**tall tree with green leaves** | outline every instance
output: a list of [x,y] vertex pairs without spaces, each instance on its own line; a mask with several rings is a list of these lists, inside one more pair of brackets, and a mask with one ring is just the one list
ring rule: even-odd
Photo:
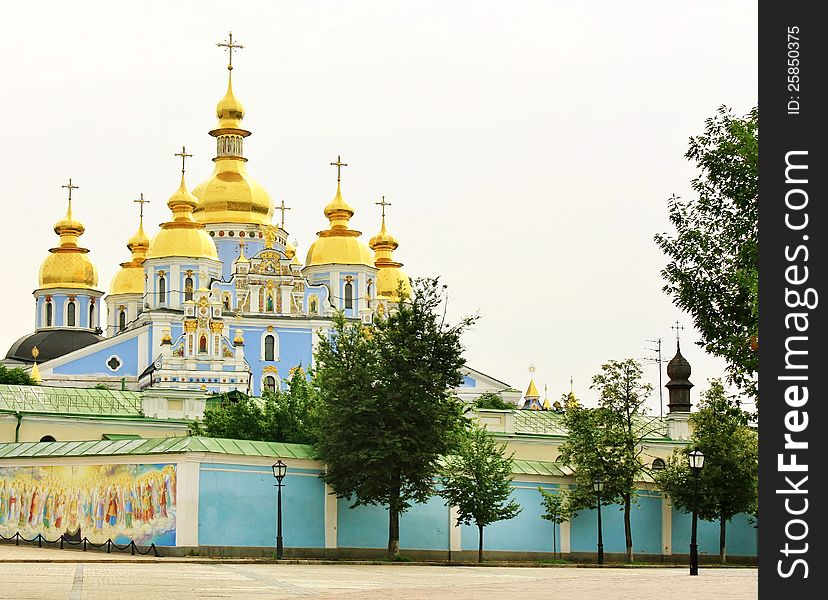
[[513,410],[517,408],[514,404],[503,399],[499,393],[493,392],[485,392],[476,399],[474,403],[475,408],[503,410]]
[[542,518],[551,522],[553,526],[553,555],[558,554],[557,545],[557,526],[571,519],[572,513],[567,490],[560,488],[554,493],[539,486],[538,491],[540,492],[542,504],[544,511]]
[[389,509],[388,558],[399,556],[399,517],[414,503],[425,503],[434,492],[434,479],[438,472],[440,457],[452,453],[466,422],[462,403],[452,392],[462,381],[461,367],[465,364],[460,336],[476,319],[470,316],[450,325],[445,318],[445,287],[436,279],[419,279],[414,282],[412,294],[384,319],[378,318],[371,329],[337,315],[331,334],[321,336],[316,352],[314,382],[319,394],[316,449],[328,467],[324,477],[339,497],[352,500],[351,508],[362,505],[382,505]]
[[512,455],[506,457],[504,446],[496,442],[491,434],[481,427],[473,424],[462,437],[455,453],[446,458],[442,474],[442,488],[439,492],[449,506],[456,506],[458,510],[457,524],[476,525],[479,533],[478,560],[483,563],[484,528],[495,522],[514,518],[522,509],[512,498]]
[[741,409],[735,400],[727,395],[720,379],[712,379],[708,390],[702,393],[699,411],[691,415],[693,430],[691,443],[682,449],[677,449],[668,460],[664,469],[656,474],[656,482],[677,508],[690,512],[693,504],[693,474],[688,466],[687,454],[694,448],[698,448],[705,456],[703,468],[698,475],[697,513],[700,519],[720,522],[719,547],[721,564],[726,562],[726,536],[727,522],[740,513],[756,514],[758,499],[758,445],[756,432],[748,426],[749,415]]
[[697,197],[686,201],[673,195],[668,204],[669,219],[675,228],[675,234],[662,233],[655,236],[655,241],[670,261],[661,273],[665,281],[664,290],[680,308],[690,313],[702,338],[700,344],[707,352],[725,359],[728,365],[728,379],[749,396],[756,397],[758,356],[754,348],[758,333],[758,112],[754,107],[745,117],[739,117],[722,105],[714,117],[707,119],[703,133],[690,139],[686,158],[695,162],[700,174],[690,183]]
[[39,382],[32,378],[26,370],[20,367],[12,368],[8,368],[3,365],[0,365],[0,384],[21,385],[39,385]]
[[559,460],[574,469],[575,487],[570,490],[571,509],[576,510],[595,507],[596,499],[593,484],[598,477],[605,483],[600,502],[605,505],[619,503],[623,505],[627,562],[633,561],[633,544],[631,524],[631,508],[637,497],[637,484],[645,468],[642,458],[644,440],[659,431],[660,425],[657,420],[647,417],[644,405],[653,388],[642,380],[642,366],[632,358],[621,361],[612,360],[602,366],[602,372],[593,376],[591,389],[597,389],[600,395],[598,408],[585,408],[577,403],[568,403],[562,420],[568,431],[567,440],[560,447],[561,455]]

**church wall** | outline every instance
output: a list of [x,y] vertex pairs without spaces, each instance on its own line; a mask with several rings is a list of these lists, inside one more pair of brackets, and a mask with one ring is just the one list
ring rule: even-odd
[[[200,467],[198,526],[199,545],[216,546],[274,546],[276,538],[276,493],[274,476],[269,466],[250,466],[234,464],[218,464],[204,463]],[[285,546],[305,548],[323,548],[325,543],[325,495],[324,484],[319,477],[320,470],[290,468],[289,469],[284,481],[282,504],[283,508],[283,530]]]
[[[757,531],[750,522],[750,515],[740,514],[727,523],[726,544],[728,554],[738,556],[742,555],[753,556],[757,555]],[[673,506],[672,515],[672,542],[673,553],[689,553],[691,525],[691,515]],[[698,546],[699,554],[719,555],[719,522],[698,520],[697,526]]]
[[[301,363],[306,370],[311,363],[312,334],[310,329],[279,328],[275,325],[273,332],[268,332],[266,327],[245,327],[245,358],[250,365],[253,375],[253,395],[262,395],[262,378],[266,367],[275,367],[279,373],[267,373],[277,375],[277,381],[289,377],[291,369]],[[278,335],[276,361],[263,361],[264,336],[270,333]]]
[[[78,441],[102,439],[102,434],[131,434],[146,438],[159,437],[178,437],[187,435],[189,429],[185,423],[163,423],[138,420],[114,419],[109,420],[97,418],[69,417],[58,415],[23,415],[18,433],[18,442],[38,442],[45,436],[52,436],[57,441]],[[13,417],[0,422],[0,442],[13,442],[17,420]]]
[[[119,343],[115,343],[95,352],[91,352],[74,360],[55,366],[51,371],[56,374],[77,375],[101,374],[111,376],[138,376],[138,336],[133,336]],[[122,363],[116,369],[112,369],[107,363],[113,355]]]
[[[637,505],[633,504],[631,511],[631,521],[634,553],[661,554],[661,496],[653,492],[641,491]],[[578,511],[570,526],[570,543],[572,552],[595,552],[597,541],[597,511],[593,509]],[[623,505],[608,505],[601,508],[603,541],[605,551],[609,553],[623,553],[626,549],[623,516]]]

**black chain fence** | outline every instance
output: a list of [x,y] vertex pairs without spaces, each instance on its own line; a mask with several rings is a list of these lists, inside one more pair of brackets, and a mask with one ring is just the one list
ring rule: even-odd
[[112,549],[119,551],[125,551],[129,550],[132,554],[147,555],[151,552],[157,557],[159,556],[157,548],[153,542],[150,546],[143,550],[132,540],[127,544],[119,545],[109,539],[102,543],[97,544],[92,542],[86,537],[79,539],[75,536],[69,536],[62,534],[56,540],[48,540],[41,533],[31,539],[27,539],[18,532],[11,537],[7,537],[0,534],[0,540],[7,542],[15,541],[15,545],[19,546],[21,541],[25,543],[37,543],[38,547],[42,548],[44,543],[49,546],[58,545],[64,550],[65,545],[72,546],[82,546],[83,551],[87,551],[88,546],[95,549],[106,547],[106,552],[111,553]]

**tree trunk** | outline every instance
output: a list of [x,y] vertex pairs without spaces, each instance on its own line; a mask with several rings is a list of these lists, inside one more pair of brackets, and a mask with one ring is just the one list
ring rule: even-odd
[[720,514],[720,538],[719,543],[720,563],[725,565],[726,561],[726,520],[723,514]]
[[631,496],[628,494],[623,495],[624,503],[624,524],[626,548],[626,561],[629,563],[633,562],[633,548],[631,524]]
[[557,558],[557,553],[556,542],[557,544],[556,535],[556,528],[557,524],[554,520],[553,523],[553,558]]
[[388,552],[388,556],[389,560],[393,559],[399,555],[399,512],[395,503],[391,503],[389,507],[389,529]]
[[483,563],[483,529],[484,529],[482,525],[478,525],[479,535],[479,540],[478,557],[479,563]]

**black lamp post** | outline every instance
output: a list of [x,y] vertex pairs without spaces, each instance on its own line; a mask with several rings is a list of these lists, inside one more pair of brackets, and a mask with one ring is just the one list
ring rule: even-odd
[[598,564],[602,565],[604,561],[604,556],[602,536],[601,500],[601,492],[603,491],[604,483],[600,478],[596,478],[592,484],[597,496],[597,502],[598,532],[597,537],[598,559]]
[[272,467],[273,474],[277,481],[276,486],[278,490],[277,501],[277,560],[281,560],[283,557],[282,519],[282,494],[283,480],[286,474],[287,466],[279,459]]
[[693,475],[693,496],[692,519],[691,533],[690,554],[690,575],[698,575],[697,527],[697,504],[698,482],[699,475],[704,463],[704,456],[702,452],[696,449],[688,453],[688,463]]

